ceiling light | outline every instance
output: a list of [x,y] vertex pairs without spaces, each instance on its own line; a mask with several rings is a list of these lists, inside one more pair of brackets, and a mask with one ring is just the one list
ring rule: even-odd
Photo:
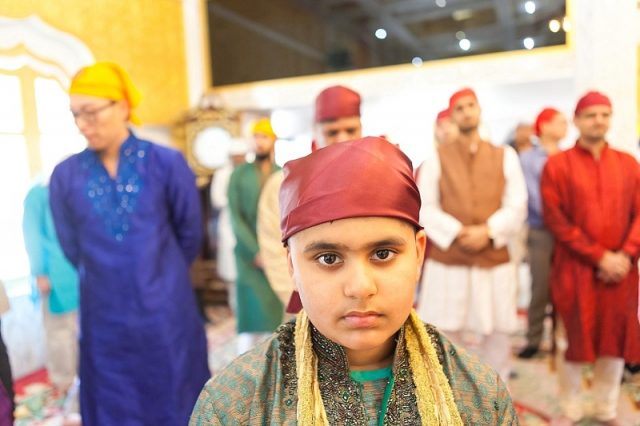
[[570,32],[572,28],[572,24],[569,18],[568,17],[564,17],[562,21],[562,29],[566,32]]
[[527,38],[523,39],[523,44],[526,49],[529,50],[533,49],[535,45],[535,43],[534,39],[530,37],[525,37]]
[[422,58],[418,57],[414,57],[411,62],[414,66],[418,67],[422,66],[423,62]]
[[375,32],[375,34],[376,38],[381,39],[381,40],[386,38],[387,36],[387,32],[386,30],[382,28],[378,28]]
[[561,25],[560,21],[556,19],[553,19],[549,21],[549,28],[551,32],[556,33],[561,29]]
[[471,45],[470,40],[464,38],[458,42],[460,47],[463,51],[467,51],[470,49]]
[[446,7],[447,2],[445,1],[447,0],[435,0],[435,4],[439,7],[442,8]]
[[462,31],[457,31],[455,35],[458,40],[462,40],[462,39],[466,38],[466,34]]
[[534,1],[530,0],[524,3],[524,7],[525,11],[529,14],[534,14],[536,10],[536,4]]

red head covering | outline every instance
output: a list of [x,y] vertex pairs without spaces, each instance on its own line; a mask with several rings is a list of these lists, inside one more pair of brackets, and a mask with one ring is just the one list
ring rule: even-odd
[[456,92],[450,97],[449,104],[449,110],[452,110],[455,106],[455,105],[460,99],[464,97],[471,96],[475,98],[477,101],[477,96],[473,89],[469,88],[464,88]]
[[436,122],[440,122],[442,120],[448,119],[450,116],[450,110],[448,109],[444,109],[438,113],[436,120]]
[[316,98],[315,105],[315,122],[331,121],[340,118],[347,117],[360,116],[360,110],[361,96],[356,92],[343,86],[332,86],[322,91]]
[[298,232],[317,225],[335,220],[357,217],[389,217],[401,219],[419,227],[420,196],[414,179],[411,161],[395,146],[384,139],[376,137],[368,137],[333,145],[317,151],[305,157],[286,163],[284,167],[284,179],[280,191],[282,241],[286,242],[288,238]]
[[602,93],[597,91],[590,91],[583,96],[578,102],[575,109],[575,115],[578,115],[582,110],[592,106],[599,105],[603,105],[607,106],[611,108],[612,106],[610,99]]
[[546,123],[552,120],[556,115],[560,113],[559,111],[553,108],[548,107],[542,110],[538,115],[535,121],[534,126],[535,135],[540,136],[541,130],[541,126]]
[[[402,219],[419,228],[420,195],[414,180],[411,161],[396,146],[381,138],[375,137],[368,137],[361,139],[329,146],[300,159],[285,163],[284,170],[285,177],[280,190],[281,222],[282,237],[283,242],[296,233],[311,227],[334,220],[356,217],[388,217]],[[294,291],[286,308],[288,313],[297,313],[303,307],[298,293]]]

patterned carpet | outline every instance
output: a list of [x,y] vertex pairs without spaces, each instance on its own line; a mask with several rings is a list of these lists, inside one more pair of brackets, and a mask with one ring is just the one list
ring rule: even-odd
[[[549,356],[543,355],[524,362],[514,357],[514,372],[509,385],[522,426],[535,426],[548,425],[551,417],[559,415],[559,408],[557,398],[557,380],[550,367]],[[41,373],[32,377],[27,384],[22,380],[20,387],[20,402],[18,410],[19,417],[15,423],[19,426],[62,426],[62,400],[51,393],[51,388],[46,381],[46,374]],[[209,347],[209,365],[214,374],[236,357],[237,337],[235,331],[235,321],[227,308],[211,308],[206,312],[211,322],[207,327],[207,335]],[[626,379],[619,403],[619,421],[625,426],[640,426],[640,405],[635,407],[635,401],[640,401],[640,373]],[[514,339],[514,350],[521,346],[523,341],[521,332]],[[585,420],[579,426],[597,425],[597,423]],[[591,405],[588,399],[586,405],[587,411]]]

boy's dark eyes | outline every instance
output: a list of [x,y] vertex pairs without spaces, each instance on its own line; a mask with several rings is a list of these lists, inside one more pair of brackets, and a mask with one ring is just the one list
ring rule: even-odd
[[336,263],[338,259],[337,255],[333,254],[323,254],[318,257],[318,261],[322,264],[327,266],[332,265]]

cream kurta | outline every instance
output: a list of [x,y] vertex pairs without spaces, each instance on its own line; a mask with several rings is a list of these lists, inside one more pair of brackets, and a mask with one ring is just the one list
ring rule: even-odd
[[289,274],[287,260],[287,253],[281,241],[279,194],[280,188],[284,178],[284,173],[280,170],[270,176],[263,188],[260,198],[258,208],[257,238],[264,265],[264,272],[273,290],[286,307],[294,288],[294,284]]
[[218,221],[218,236],[217,253],[218,275],[224,280],[231,283],[235,282],[237,275],[235,262],[234,249],[236,243],[236,239],[232,228],[228,204],[228,195],[227,195],[230,177],[234,169],[233,164],[227,164],[216,171],[211,184],[210,195],[213,207],[220,210]]
[[[421,319],[447,331],[470,331],[487,335],[496,332],[510,333],[516,329],[516,311],[517,267],[512,261],[492,268],[447,265],[433,260],[427,260],[421,284],[417,310]],[[503,247],[523,228],[527,210],[527,193],[524,179],[517,155],[511,147],[505,147],[503,166],[505,188],[500,209],[491,215],[487,221],[495,249]],[[463,227],[461,222],[441,209],[439,185],[441,171],[439,157],[437,153],[429,156],[422,167],[417,181],[422,199],[420,219],[431,242],[446,251]]]

